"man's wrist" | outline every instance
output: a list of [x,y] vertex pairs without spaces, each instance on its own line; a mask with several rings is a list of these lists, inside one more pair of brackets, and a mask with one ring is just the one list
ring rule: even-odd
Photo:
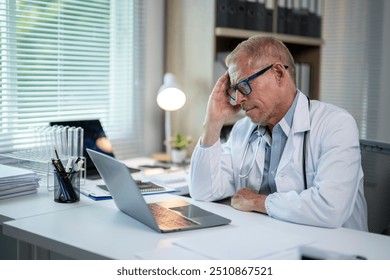
[[220,135],[223,125],[217,124],[205,123],[204,126],[204,131],[200,139],[200,142],[201,146],[205,146],[205,147],[214,145],[220,138]]
[[265,201],[267,197],[267,195],[262,195],[260,194],[258,198],[255,203],[256,203],[256,210],[254,211],[260,212],[266,214],[267,214],[267,211],[265,205]]

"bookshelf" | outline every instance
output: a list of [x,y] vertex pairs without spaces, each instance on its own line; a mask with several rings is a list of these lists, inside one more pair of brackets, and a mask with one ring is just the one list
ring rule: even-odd
[[[297,63],[305,63],[310,65],[310,98],[315,99],[320,99],[320,65],[321,47],[323,43],[322,38],[278,33],[278,0],[273,0],[272,23],[272,31],[268,32],[216,26],[217,0],[166,0],[166,52],[165,71],[174,73],[179,84],[187,96],[187,104],[180,110],[172,113],[172,132],[179,132],[186,135],[191,135],[194,139],[190,152],[201,134],[208,98],[213,88],[215,81],[215,61],[219,52],[229,52],[240,42],[255,34],[271,35],[283,41],[290,50]],[[232,124],[242,116],[238,115],[226,124]]]

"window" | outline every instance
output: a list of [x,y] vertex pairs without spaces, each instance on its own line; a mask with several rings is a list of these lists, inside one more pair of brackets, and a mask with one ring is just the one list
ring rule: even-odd
[[390,133],[388,129],[389,112],[388,107],[390,100],[389,90],[390,82],[388,77],[390,58],[390,33],[388,27],[389,21],[388,16],[390,9],[389,1],[379,0],[374,1],[364,0],[348,0],[344,1],[324,1],[324,12],[323,31],[324,45],[322,49],[321,74],[321,100],[341,106],[349,111],[355,118],[359,127],[361,138],[385,142],[390,142]]
[[39,126],[46,126],[51,121],[86,119],[100,119],[114,147],[115,152],[125,158],[142,154],[142,117],[143,67],[143,10],[142,1],[132,0],[115,1],[99,0],[0,0],[0,57],[0,110],[0,153],[29,148],[33,143],[30,129]]

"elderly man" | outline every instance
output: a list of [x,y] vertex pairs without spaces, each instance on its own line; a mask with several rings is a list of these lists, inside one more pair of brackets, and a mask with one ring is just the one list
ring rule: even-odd
[[[194,199],[212,201],[230,197],[232,206],[239,210],[265,213],[274,218],[295,223],[331,228],[344,227],[367,231],[367,209],[363,189],[363,175],[361,164],[358,128],[352,116],[344,110],[332,105],[309,99],[297,89],[295,81],[295,65],[291,53],[282,42],[272,37],[254,36],[238,45],[226,59],[228,71],[220,77],[210,95],[202,134],[192,156],[190,174],[190,194]],[[235,124],[226,143],[221,145],[219,136],[225,121],[240,110],[245,111],[246,116]]]

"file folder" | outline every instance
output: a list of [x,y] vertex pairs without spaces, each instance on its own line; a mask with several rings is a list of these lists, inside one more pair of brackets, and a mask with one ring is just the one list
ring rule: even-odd
[[265,12],[265,0],[258,0],[257,4],[256,19],[256,30],[263,31],[265,31],[266,27],[265,26],[266,17]]
[[286,33],[286,28],[287,10],[286,0],[278,0],[278,8],[277,6],[278,12],[277,31],[279,33]]
[[216,12],[217,10],[216,19],[216,26],[219,27],[226,27],[229,25],[227,24],[228,18],[228,0],[217,0],[216,5]]
[[316,20],[315,29],[316,27],[315,37],[319,38],[321,37],[321,33],[322,17],[322,0],[316,0]]
[[316,4],[317,0],[309,0],[308,16],[307,31],[307,36],[312,37],[316,37],[317,28],[316,27],[317,23]]
[[291,34],[295,35],[299,35],[300,33],[300,0],[293,0],[292,19],[292,25]]
[[293,34],[293,0],[287,0],[286,5],[286,21],[285,30],[286,34]]
[[299,35],[304,36],[308,36],[308,27],[309,9],[309,0],[303,0],[301,1],[300,16],[300,22],[299,20],[300,26]]
[[257,9],[257,1],[255,0],[247,0],[246,4],[245,5],[246,12],[245,23],[245,29],[248,30],[256,30]]
[[228,5],[228,27],[240,29],[245,29],[246,5],[246,1],[244,0],[229,0]]
[[274,4],[274,0],[266,0],[265,15],[266,13],[265,22],[265,31],[268,32],[272,32],[273,30],[273,20]]

